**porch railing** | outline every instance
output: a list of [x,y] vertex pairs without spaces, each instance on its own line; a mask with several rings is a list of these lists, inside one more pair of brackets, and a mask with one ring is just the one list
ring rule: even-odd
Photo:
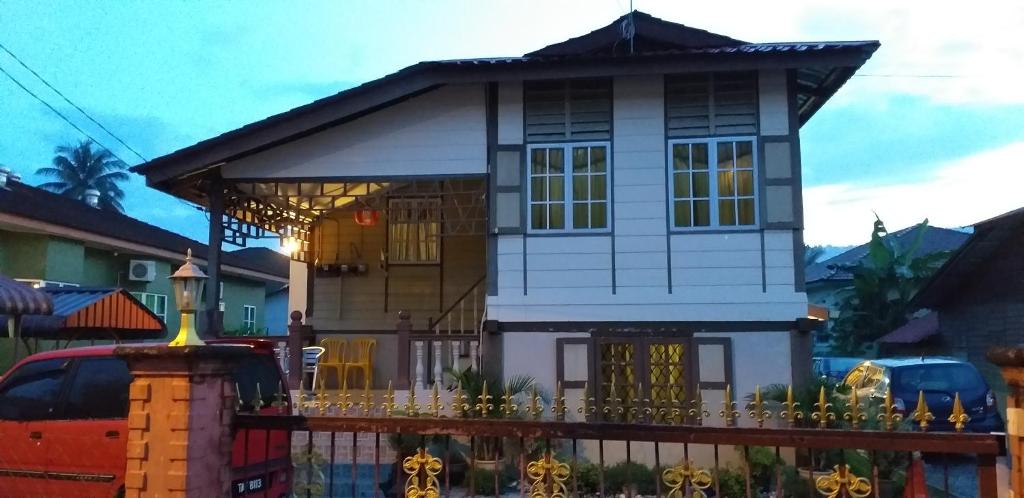
[[[297,415],[283,415],[286,404],[279,405],[281,415],[238,414],[235,424],[256,440],[273,431],[290,430],[296,472],[293,484],[296,496],[314,497],[403,495],[409,497],[527,494],[533,498],[580,496],[735,497],[798,496],[856,497],[928,496],[926,488],[944,491],[944,496],[997,497],[996,458],[1002,445],[998,435],[961,433],[969,417],[956,407],[948,419],[957,432],[930,432],[929,423],[935,418],[923,402],[905,418],[890,401],[863,403],[854,396],[833,405],[822,389],[820,402],[806,409],[790,398],[776,406],[761,400],[759,388],[743,411],[728,394],[718,411],[720,426],[710,426],[712,409],[700,400],[667,402],[607,399],[599,410],[587,388],[573,409],[559,386],[546,403],[535,389],[530,393],[488,392],[486,384],[475,396],[458,386],[447,392],[436,385],[429,393],[417,393],[414,386],[402,400],[391,390],[379,396],[371,392],[330,394],[322,392],[295,401]],[[966,494],[956,490],[970,480]]]

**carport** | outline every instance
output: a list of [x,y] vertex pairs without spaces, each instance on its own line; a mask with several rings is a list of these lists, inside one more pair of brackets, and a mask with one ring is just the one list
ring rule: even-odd
[[17,361],[18,349],[18,341],[21,337],[21,327],[22,317],[26,315],[43,316],[51,314],[53,310],[53,303],[48,295],[38,290],[4,276],[0,274],[0,322],[6,325],[8,336],[13,339],[13,360]]

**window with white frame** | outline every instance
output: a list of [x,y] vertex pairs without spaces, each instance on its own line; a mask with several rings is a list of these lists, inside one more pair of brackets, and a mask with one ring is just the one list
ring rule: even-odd
[[568,143],[560,144],[530,145],[529,153],[528,175],[529,223],[530,231],[606,231],[609,227],[609,199],[610,195],[609,166],[609,147],[607,143]]
[[256,328],[256,307],[251,305],[243,305],[243,318],[242,322],[243,330],[250,333],[255,332]]
[[166,322],[167,314],[167,295],[161,294],[142,292],[133,292],[132,295],[146,306],[151,311],[161,319],[161,320]]
[[441,211],[441,200],[436,198],[398,198],[388,200],[388,228],[389,246],[388,263],[393,264],[440,264]]
[[34,288],[54,288],[75,287],[79,287],[79,284],[65,282],[34,279],[14,279],[17,281],[30,285]]
[[669,153],[672,226],[679,229],[698,228],[718,228],[755,226],[758,222],[755,165],[754,138],[750,137],[734,138],[712,138],[696,140],[669,140]]

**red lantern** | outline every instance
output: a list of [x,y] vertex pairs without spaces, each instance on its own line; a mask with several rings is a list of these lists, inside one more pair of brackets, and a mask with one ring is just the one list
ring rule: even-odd
[[366,209],[362,209],[354,212],[353,217],[354,221],[361,226],[375,226],[379,220],[380,216],[380,212],[376,210]]

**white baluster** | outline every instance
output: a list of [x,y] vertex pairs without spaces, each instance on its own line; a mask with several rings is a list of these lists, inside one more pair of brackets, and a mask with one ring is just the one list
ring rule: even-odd
[[451,340],[450,345],[452,358],[451,367],[453,371],[457,372],[461,371],[460,359],[462,346],[462,340]]
[[473,339],[470,343],[470,370],[479,370],[478,363],[478,352],[479,342]]
[[443,386],[442,354],[443,350],[442,349],[443,344],[441,340],[435,339],[433,342],[434,366],[433,371],[433,384]]
[[415,384],[425,391],[426,389],[424,366],[424,341],[416,341],[414,342],[416,356],[415,373]]

